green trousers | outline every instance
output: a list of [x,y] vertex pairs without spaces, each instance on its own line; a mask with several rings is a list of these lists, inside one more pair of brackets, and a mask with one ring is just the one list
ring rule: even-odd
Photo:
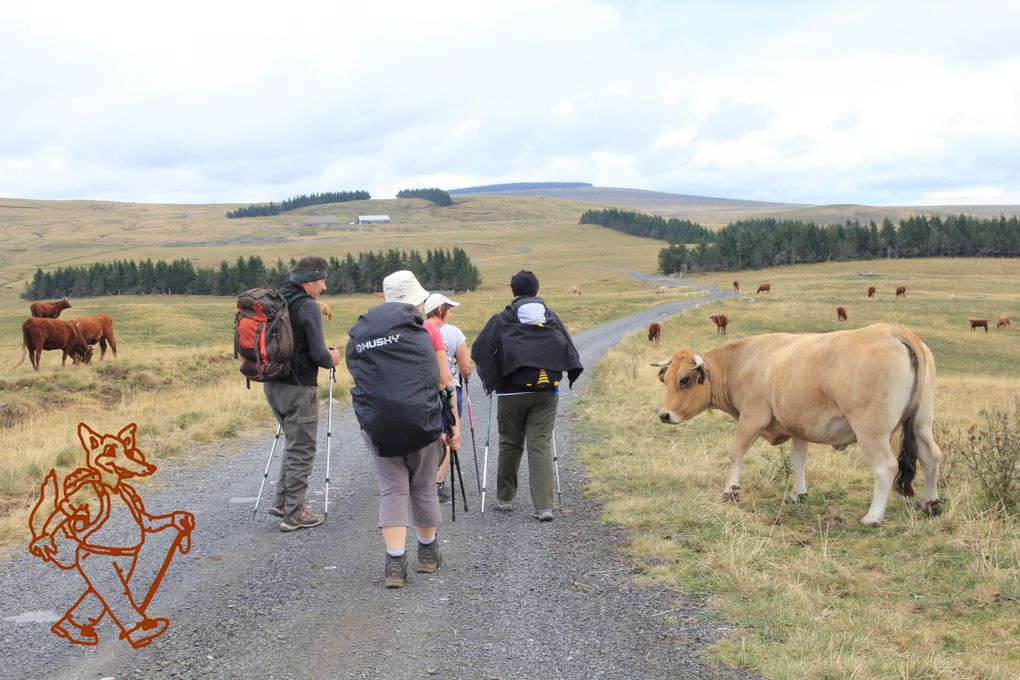
[[523,452],[526,447],[528,455],[529,485],[532,501],[536,509],[553,509],[554,493],[554,478],[552,454],[552,438],[558,400],[558,396],[551,391],[499,396],[497,416],[500,440],[497,482],[497,498],[507,502],[516,496],[518,488],[518,472]]

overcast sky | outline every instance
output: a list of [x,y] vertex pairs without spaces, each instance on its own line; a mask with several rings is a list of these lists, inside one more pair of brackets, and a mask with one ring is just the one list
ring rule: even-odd
[[366,189],[376,198],[390,198],[401,188],[451,188],[511,181],[569,181],[688,194],[790,202],[895,205],[1020,203],[1020,1],[848,0],[838,2],[515,0],[323,2],[191,2],[0,0],[0,196],[47,199],[83,198],[172,203],[261,202],[315,192]]

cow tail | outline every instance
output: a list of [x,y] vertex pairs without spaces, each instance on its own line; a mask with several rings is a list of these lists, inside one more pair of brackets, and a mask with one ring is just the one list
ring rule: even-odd
[[917,460],[917,441],[915,433],[914,424],[918,406],[919,362],[916,351],[906,342],[901,342],[907,349],[914,375],[914,380],[910,400],[902,422],[902,434],[900,450],[898,460],[898,473],[895,479],[894,486],[897,492],[906,497],[913,497],[915,494],[912,483],[916,474]]
[[25,333],[23,332],[22,352],[20,360],[13,366],[15,367],[20,366],[24,361],[26,357],[27,353],[27,338],[24,337]]

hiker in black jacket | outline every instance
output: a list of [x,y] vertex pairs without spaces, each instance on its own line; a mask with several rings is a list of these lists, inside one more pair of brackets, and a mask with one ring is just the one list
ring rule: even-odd
[[273,502],[268,510],[269,514],[283,518],[280,527],[283,532],[317,526],[323,522],[323,516],[306,509],[305,498],[309,476],[314,464],[319,409],[317,383],[319,368],[330,368],[339,364],[341,359],[339,352],[325,345],[321,321],[322,315],[316,300],[326,288],[327,262],[322,257],[303,257],[293,268],[289,281],[278,289],[287,301],[293,334],[294,354],[291,364],[292,370],[289,376],[264,383],[264,392],[273,413],[284,432],[286,444]]
[[528,452],[529,484],[536,517],[544,522],[553,520],[554,480],[552,453],[552,436],[558,401],[558,392],[563,373],[567,374],[571,386],[583,370],[579,356],[567,331],[554,312],[538,297],[539,283],[533,272],[522,270],[512,277],[510,285],[515,299],[504,310],[491,318],[473,344],[471,355],[486,392],[496,392],[498,397],[497,418],[500,440],[495,509],[510,511],[518,489],[518,471],[525,444]]

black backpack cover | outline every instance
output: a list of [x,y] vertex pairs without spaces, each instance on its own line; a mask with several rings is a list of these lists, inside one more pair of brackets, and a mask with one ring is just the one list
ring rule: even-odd
[[412,453],[438,440],[442,430],[442,410],[438,386],[439,371],[435,350],[417,307],[405,303],[389,302],[373,308],[361,316],[350,331],[346,351],[346,364],[356,383],[351,390],[354,411],[361,428],[366,431],[382,457],[391,457]]

